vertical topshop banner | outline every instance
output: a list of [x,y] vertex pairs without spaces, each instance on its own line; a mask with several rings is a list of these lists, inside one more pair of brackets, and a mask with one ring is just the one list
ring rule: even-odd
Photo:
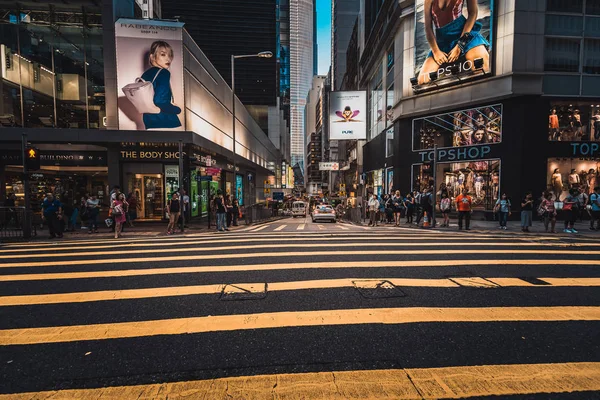
[[466,78],[479,76],[483,73],[491,73],[492,69],[493,42],[494,0],[415,0],[415,77],[418,83],[412,87],[417,89],[423,86],[427,87],[435,80],[435,88],[462,82]]
[[183,23],[164,21],[128,19],[119,19],[115,24],[115,33],[117,68],[118,106],[119,130],[185,130],[183,67]]
[[366,122],[367,118],[366,99],[366,92],[362,91],[338,91],[330,93],[330,99],[329,103],[330,111],[329,119],[330,123],[330,140],[354,140],[358,139],[362,140],[366,139]]

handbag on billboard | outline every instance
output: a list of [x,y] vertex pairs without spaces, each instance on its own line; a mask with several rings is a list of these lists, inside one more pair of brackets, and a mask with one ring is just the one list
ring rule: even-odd
[[162,111],[154,103],[154,89],[153,84],[158,75],[162,71],[161,67],[151,81],[145,81],[140,77],[136,78],[135,82],[127,85],[121,89],[127,98],[133,105],[140,114],[158,114]]

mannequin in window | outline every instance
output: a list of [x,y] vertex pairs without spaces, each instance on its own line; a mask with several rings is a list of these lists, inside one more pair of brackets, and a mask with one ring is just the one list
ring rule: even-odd
[[461,192],[462,191],[465,179],[465,176],[462,171],[460,172],[459,173],[457,183],[459,188]]
[[498,198],[499,186],[499,176],[497,172],[494,172],[492,175],[493,195],[493,199],[494,199]]
[[481,197],[484,180],[483,176],[476,174],[474,179],[475,183],[474,182],[475,187],[476,197],[479,198]]
[[569,184],[570,188],[571,188],[580,184],[580,178],[575,169],[571,169],[571,171],[569,177]]
[[579,173],[579,178],[580,183],[579,187],[581,192],[586,193],[588,188],[587,185],[588,184],[587,177],[587,173],[583,168]]
[[590,194],[590,195],[594,193],[594,188],[596,187],[597,177],[596,170],[594,169],[589,169],[587,176],[587,180],[588,194]]
[[552,182],[551,182],[554,192],[557,196],[560,195],[563,189],[562,175],[560,172],[559,168],[556,168],[553,173],[552,178]]
[[552,109],[549,119],[550,140],[554,141],[558,140],[559,124],[558,116],[556,113],[556,109]]
[[582,132],[582,125],[580,112],[577,108],[575,111],[574,109],[573,120],[573,126],[575,131],[575,135],[574,140],[580,141],[582,138],[583,133]]
[[593,118],[594,122],[593,123],[594,132],[593,136],[593,140],[599,141],[600,139],[600,110],[597,110]]

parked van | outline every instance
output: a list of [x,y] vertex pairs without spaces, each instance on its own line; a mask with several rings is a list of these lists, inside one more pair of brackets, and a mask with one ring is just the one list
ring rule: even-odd
[[301,201],[295,201],[292,205],[292,215],[295,219],[298,216],[306,217],[307,213],[307,208],[305,203]]

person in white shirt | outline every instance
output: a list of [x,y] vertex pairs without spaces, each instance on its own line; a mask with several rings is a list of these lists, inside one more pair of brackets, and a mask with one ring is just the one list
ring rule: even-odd
[[373,194],[371,198],[368,202],[369,220],[369,226],[377,226],[377,219],[376,219],[378,208],[379,210],[379,202],[377,198],[376,194]]

